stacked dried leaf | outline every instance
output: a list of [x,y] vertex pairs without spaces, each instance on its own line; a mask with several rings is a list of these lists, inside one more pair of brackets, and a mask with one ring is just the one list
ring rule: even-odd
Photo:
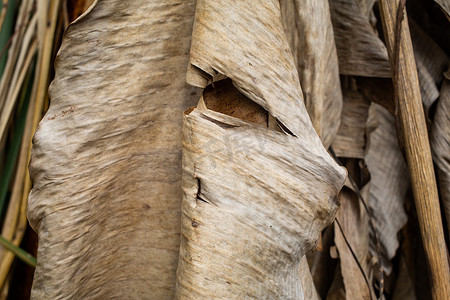
[[[36,135],[31,170],[35,186],[30,196],[29,219],[41,238],[33,294],[34,298],[210,298],[245,298],[320,299],[374,299],[382,292],[394,299],[422,297],[420,277],[407,271],[426,269],[403,253],[422,247],[407,229],[399,233],[407,218],[403,207],[409,188],[409,171],[400,152],[394,125],[395,103],[391,67],[381,31],[379,11],[373,0],[257,0],[137,1],[99,0],[91,11],[68,28],[58,59],[56,76],[51,91],[51,106]],[[450,220],[450,186],[449,80],[444,78],[448,63],[446,43],[430,33],[436,25],[410,22],[422,99],[425,108],[444,209]],[[341,204],[336,223],[326,229],[318,251],[309,254],[312,273],[303,254],[314,248],[321,231],[333,220],[338,206],[336,197],[346,175],[326,151],[330,145],[351,175],[339,197]],[[44,100],[47,77],[43,77],[36,93]],[[446,1],[436,1],[442,9],[441,15],[449,17]],[[9,78],[21,79],[22,73],[8,69]],[[205,88],[201,97],[197,89],[184,85],[185,80],[195,86]],[[38,23],[43,37],[46,29],[42,18]],[[13,111],[8,102],[2,116]],[[426,4],[410,3],[413,10]],[[28,63],[27,56],[21,55],[19,61]],[[197,107],[185,110],[200,99]],[[92,1],[80,1],[84,8]]]

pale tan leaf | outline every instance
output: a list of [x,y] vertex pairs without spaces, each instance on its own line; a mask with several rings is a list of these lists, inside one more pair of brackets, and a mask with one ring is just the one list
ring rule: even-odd
[[254,10],[255,2],[247,0],[214,2],[206,0],[198,0],[187,80],[192,84],[204,86],[219,74],[229,77],[240,92],[267,110],[269,114],[277,119],[284,133],[211,110],[202,98],[197,107],[187,111],[184,118],[182,238],[177,276],[177,298],[195,299],[228,298],[246,298],[303,299],[303,294],[299,272],[301,257],[316,244],[319,233],[332,219],[337,208],[336,195],[345,178],[345,171],[337,165],[327,153],[313,127],[304,106],[297,71],[281,23],[279,1],[258,2],[258,10]]
[[[187,77],[188,83],[204,88],[219,73],[231,79],[238,90],[268,111],[281,123],[284,128],[297,136],[301,134],[308,140],[316,141],[319,139],[310,122],[302,117],[307,114],[303,101],[298,75],[284,31],[280,23],[280,7],[278,1],[272,0],[259,6],[257,12],[254,8],[255,3],[243,0],[233,1],[226,1],[218,5],[207,0],[197,0],[196,20],[193,31],[190,62]],[[237,55],[242,59],[238,60]]]
[[340,88],[339,73],[336,49],[330,16],[328,0],[281,0],[282,23],[285,30],[298,71],[306,107],[314,127],[321,138],[325,148],[329,147],[335,136],[339,127],[342,107],[342,93]]
[[303,256],[300,263],[300,267],[299,276],[301,280],[301,284],[303,289],[304,298],[310,300],[319,300],[320,298],[316,289],[311,273],[306,256]]
[[[29,218],[40,239],[33,293],[34,298],[173,298],[179,243],[181,190],[180,185],[181,112],[199,98],[196,89],[185,86],[184,75],[194,9],[192,1],[158,1],[144,4],[131,1],[99,0],[90,12],[69,27],[57,60],[56,76],[50,92],[51,105],[35,136],[31,170],[34,187],[30,196]],[[252,2],[221,3],[234,13],[228,15],[226,10],[198,10],[188,81],[202,86],[223,74],[231,78],[237,88],[276,118],[285,134],[209,110],[197,108],[185,116],[185,138],[211,137],[214,144],[205,146],[199,139],[185,145],[204,147],[200,154],[187,146],[184,156],[199,155],[198,168],[190,169],[189,160],[185,161],[185,194],[183,220],[184,237],[192,229],[231,230],[238,238],[202,235],[191,244],[181,246],[181,258],[198,254],[187,249],[210,242],[225,249],[234,243],[245,249],[266,251],[275,261],[253,261],[247,272],[239,273],[249,265],[236,265],[236,257],[216,271],[208,259],[222,250],[201,247],[211,275],[222,274],[214,289],[214,296],[224,291],[218,288],[226,268],[233,268],[228,275],[236,285],[234,290],[224,283],[233,297],[240,279],[250,277],[243,292],[258,295],[302,295],[299,272],[302,255],[316,244],[318,233],[331,221],[337,208],[336,195],[344,181],[345,173],[326,152],[313,128],[304,106],[298,76],[281,24],[278,1],[267,2],[254,18],[245,17],[244,10],[254,12]],[[179,261],[179,294],[183,293],[183,282],[197,275],[184,259]],[[211,34],[199,25],[216,13],[210,28],[230,33],[241,32],[242,36]],[[255,291],[252,283],[260,284],[260,274],[254,272],[257,267],[273,272],[272,280],[264,274],[266,286]],[[193,203],[208,206],[196,220],[185,212]],[[268,232],[284,234],[270,236],[256,227],[249,231],[242,221],[267,227]],[[229,19],[220,25],[223,15],[245,20],[245,26]],[[204,168],[216,158],[229,160],[213,168]],[[265,257],[245,252],[240,259],[261,259]],[[261,239],[272,242],[263,249],[257,244]],[[288,287],[271,289],[275,280]],[[222,142],[225,147],[218,154],[207,147],[220,148]],[[200,289],[205,276],[192,285]],[[254,40],[256,49],[242,47]],[[265,28],[256,36],[261,19]],[[286,281],[283,271],[289,272],[292,281]],[[222,49],[229,46],[240,55]],[[252,186],[247,189],[240,188],[245,182]],[[265,113],[257,109],[254,116],[259,120],[259,113]],[[226,183],[228,189],[214,189]],[[228,209],[218,212],[221,203]],[[208,203],[196,198],[203,195]],[[212,217],[211,223],[201,218]],[[246,244],[241,241],[247,238],[251,241]],[[250,212],[255,218],[246,218]]]
[[172,299],[174,295],[180,231],[181,175],[181,124],[182,112],[197,101],[199,96],[195,89],[184,85],[194,10],[194,1],[135,1],[99,0],[91,12],[69,26],[56,62],[56,75],[50,91],[51,105],[35,136],[30,170],[34,185],[30,198],[28,216],[33,227],[39,235],[38,263],[35,274],[32,297],[36,299],[115,299]]
[[332,219],[337,208],[335,200],[336,193],[343,181],[345,174],[329,157],[298,138],[278,132],[206,109],[196,108],[185,116],[183,160],[183,184],[184,196],[182,210],[182,239],[178,272],[177,297],[191,299],[230,298],[302,298],[300,280],[298,273],[301,256],[315,245],[319,233]]

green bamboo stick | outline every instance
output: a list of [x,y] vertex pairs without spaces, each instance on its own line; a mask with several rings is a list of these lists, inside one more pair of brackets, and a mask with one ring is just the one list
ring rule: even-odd
[[27,252],[11,243],[11,242],[5,239],[4,237],[0,236],[0,244],[15,255],[18,258],[30,266],[35,267],[36,267],[36,258]]

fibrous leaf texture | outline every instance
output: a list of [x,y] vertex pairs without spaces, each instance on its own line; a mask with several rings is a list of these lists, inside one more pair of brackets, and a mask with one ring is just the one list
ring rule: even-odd
[[414,21],[411,21],[411,36],[414,49],[414,54],[418,72],[418,77],[420,85],[420,90],[426,114],[428,115],[430,109],[433,104],[439,97],[439,86],[441,85],[443,78],[443,74],[449,64],[449,59],[445,53]]
[[[368,275],[370,270],[370,266],[368,257],[369,249],[369,234],[368,217],[366,212],[356,193],[348,188],[344,187],[339,196],[342,206],[337,216],[340,225],[335,227],[335,242],[339,255],[343,281],[345,288],[345,299],[364,299],[366,300],[373,299],[374,295],[372,287],[366,283],[360,268],[364,271],[366,278],[370,279]],[[361,195],[368,196],[369,183],[361,191]],[[354,258],[351,251],[353,251],[357,259]],[[348,238],[346,243],[344,235]],[[358,232],[358,234],[351,234],[354,232]]]
[[139,1],[99,0],[90,13],[70,26],[66,34],[56,62],[56,75],[50,90],[51,105],[35,136],[30,170],[34,186],[30,196],[28,214],[29,220],[39,236],[38,263],[35,274],[32,295],[33,299],[150,299],[173,299],[179,245],[181,188],[181,117],[184,110],[195,103],[199,97],[195,89],[184,84],[194,10],[193,1]]
[[333,25],[339,61],[339,70],[340,74],[349,75],[371,77],[390,77],[391,75],[387,51],[385,46],[373,30],[369,21],[363,14],[364,13],[354,0],[330,0],[331,17]]
[[[332,221],[338,207],[337,196],[347,174],[327,153],[314,129],[304,104],[297,69],[282,26],[279,1],[197,1],[189,65],[188,57],[195,1],[134,1],[98,0],[90,12],[69,27],[57,59],[55,79],[50,90],[51,105],[35,136],[30,170],[34,185],[29,202],[29,220],[39,235],[38,263],[33,286],[33,299],[111,299],[170,299],[175,296],[193,299],[218,297],[229,298],[243,297],[296,299],[317,297],[302,255],[316,244],[320,231]],[[199,99],[198,89],[186,85],[185,80],[199,88],[227,76],[241,94],[234,93],[237,99],[248,98],[260,106],[258,111],[275,119],[281,129],[277,130],[208,108],[201,97],[198,107],[184,111]],[[333,71],[333,87],[334,91],[337,74]]]
[[[345,178],[345,171],[335,163],[326,151],[314,130],[303,103],[297,70],[282,27],[278,1],[250,1],[246,0],[217,2],[200,0],[197,5],[193,34],[188,82],[203,87],[219,74],[230,78],[238,90],[265,109],[279,122],[284,133],[276,131],[210,110],[201,101],[197,108],[186,111],[184,119],[182,234],[179,264],[177,274],[177,297],[190,299],[231,298],[259,298],[303,299],[303,293],[298,272],[302,255],[313,247],[321,230],[330,223],[337,209],[336,196]],[[257,12],[252,8],[258,6]]]
[[280,1],[282,21],[298,72],[306,108],[316,131],[320,136],[325,148],[328,148],[335,137],[340,124],[342,107],[342,93],[340,87],[338,61],[330,15],[328,0],[285,0]]
[[[392,267],[390,263],[396,252],[399,246],[398,233],[408,220],[404,208],[404,201],[409,184],[409,175],[407,166],[401,153],[398,144],[394,117],[385,109],[379,105],[376,106],[378,125],[376,129],[370,136],[370,147],[365,159],[371,175],[370,197],[369,206],[374,219],[375,226],[378,232],[382,252],[381,263],[388,275],[391,271]],[[371,237],[371,252],[373,256],[377,256],[376,242],[372,228]]]
[[430,137],[432,149],[433,159],[437,167],[437,171],[439,180],[440,193],[442,198],[441,200],[443,204],[445,216],[447,220],[447,224],[450,233],[450,155],[449,151],[450,147],[450,130],[449,132],[450,124],[450,70],[449,68],[445,74],[445,78],[441,88],[439,100],[437,102],[435,115]]

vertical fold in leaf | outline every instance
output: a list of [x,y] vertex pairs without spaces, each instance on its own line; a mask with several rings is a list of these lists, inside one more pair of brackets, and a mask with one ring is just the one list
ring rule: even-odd
[[329,6],[327,0],[282,0],[281,5],[282,21],[298,72],[304,98],[305,105],[316,131],[321,138],[325,148],[329,147],[335,136],[339,127],[342,107],[342,95],[339,78],[339,69]]

